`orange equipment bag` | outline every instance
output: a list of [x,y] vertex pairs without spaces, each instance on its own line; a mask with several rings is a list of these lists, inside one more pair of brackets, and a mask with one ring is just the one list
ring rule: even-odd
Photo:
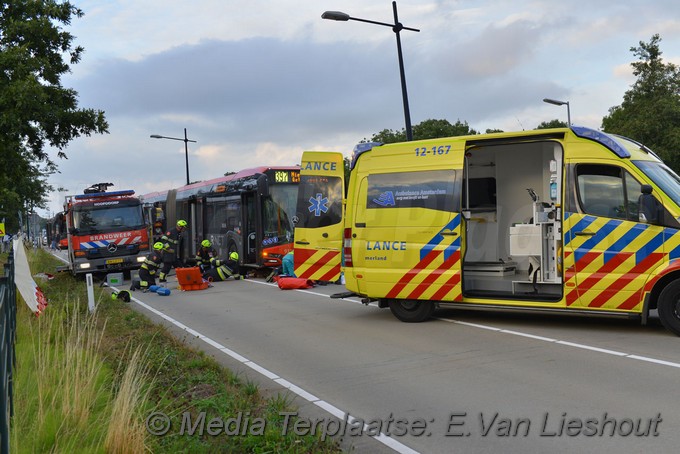
[[209,283],[203,280],[199,267],[190,267],[188,268],[176,268],[177,279],[181,290],[187,291],[194,290],[202,290],[208,288]]
[[303,278],[291,277],[287,277],[279,276],[276,280],[278,285],[280,289],[284,290],[291,289],[304,289],[314,287],[313,281],[308,279]]

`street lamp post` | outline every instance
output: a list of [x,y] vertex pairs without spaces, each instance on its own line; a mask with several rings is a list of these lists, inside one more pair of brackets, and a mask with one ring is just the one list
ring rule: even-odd
[[568,127],[571,127],[570,110],[570,106],[568,101],[562,101],[548,98],[544,98],[543,101],[550,104],[561,106],[562,105],[567,105],[568,123]]
[[187,131],[184,127],[184,138],[178,138],[159,135],[156,134],[150,135],[150,138],[163,139],[167,139],[174,140],[183,141],[185,145],[185,155],[186,177],[186,184],[189,185],[190,183],[189,171],[188,150],[188,142],[196,143],[196,140],[191,140],[187,138]]
[[380,22],[353,17],[345,13],[337,11],[326,11],[320,16],[324,19],[339,21],[347,21],[352,20],[391,27],[396,36],[397,47],[400,72],[401,83],[407,141],[413,140],[407,92],[402,51],[400,36],[400,30],[406,30],[419,32],[419,29],[404,27],[398,20],[396,0],[392,2],[394,19],[394,24]]

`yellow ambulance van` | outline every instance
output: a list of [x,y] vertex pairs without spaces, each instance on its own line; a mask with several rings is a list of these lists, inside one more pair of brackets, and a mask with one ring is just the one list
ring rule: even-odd
[[343,271],[347,290],[390,310],[402,322],[421,322],[431,317],[436,307],[482,306],[509,309],[556,311],[637,317],[645,324],[650,311],[656,309],[666,329],[680,336],[680,178],[649,149],[633,140],[582,127],[565,128],[454,137],[392,144],[364,143],[355,147],[345,196],[343,154],[330,152],[305,152],[302,159],[295,228],[295,271],[298,276],[327,282],[337,280]]

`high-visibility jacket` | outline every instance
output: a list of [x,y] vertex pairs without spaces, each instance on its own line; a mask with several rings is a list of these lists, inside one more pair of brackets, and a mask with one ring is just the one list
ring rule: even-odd
[[154,275],[157,269],[161,266],[162,262],[162,253],[155,251],[150,252],[143,263],[142,262],[141,268],[147,270],[150,275]]
[[[233,261],[229,260],[211,269],[203,275],[205,276],[203,277],[210,278],[214,281],[223,281],[231,277],[235,279],[240,279],[244,278],[240,274],[240,268],[238,262]],[[213,261],[214,264],[216,261]]]
[[166,244],[167,246],[163,251],[173,254],[175,253],[179,245],[182,236],[182,232],[180,232],[176,226],[166,232],[162,237],[160,241]]
[[202,247],[197,251],[196,258],[195,256],[197,265],[202,267],[204,269],[208,269],[212,266],[212,263],[217,256],[217,251],[213,248],[208,248]]

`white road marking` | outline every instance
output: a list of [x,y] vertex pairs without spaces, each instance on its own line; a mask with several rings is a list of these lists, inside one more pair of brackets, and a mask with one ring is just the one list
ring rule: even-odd
[[668,361],[617,351],[601,348],[589,345],[554,339],[546,337],[538,336],[511,330],[502,329],[490,326],[443,318],[436,318],[445,322],[463,325],[471,327],[494,331],[499,333],[512,335],[526,337],[545,342],[577,348],[583,349],[587,350],[619,357],[654,363],[655,364],[677,368],[680,368],[680,363]]

